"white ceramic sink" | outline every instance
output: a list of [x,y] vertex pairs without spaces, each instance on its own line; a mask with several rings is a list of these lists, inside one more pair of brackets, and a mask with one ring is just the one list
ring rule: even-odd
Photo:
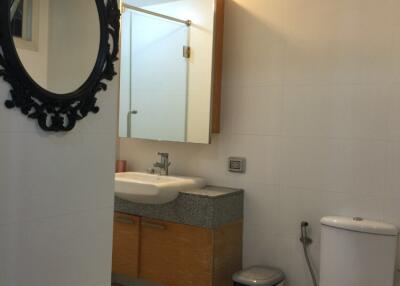
[[135,203],[154,204],[162,204],[167,203],[176,199],[180,191],[199,189],[203,188],[206,184],[205,180],[201,178],[187,177],[165,176],[136,172],[127,172],[125,173],[117,173],[115,176],[115,195],[119,198]]

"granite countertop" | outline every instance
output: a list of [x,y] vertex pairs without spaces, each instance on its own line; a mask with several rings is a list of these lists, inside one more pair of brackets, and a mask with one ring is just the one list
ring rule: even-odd
[[206,188],[200,189],[196,189],[187,191],[183,191],[180,193],[185,194],[203,196],[211,198],[221,197],[224,196],[235,195],[239,192],[243,192],[242,190],[238,189],[228,188],[224,187],[208,186],[204,187]]
[[208,186],[202,189],[198,189],[180,192],[177,199],[169,203],[160,205],[140,204],[131,202],[115,197],[115,211],[161,220],[207,228],[215,229],[223,225],[239,220],[243,218],[243,208],[244,190],[212,186]]

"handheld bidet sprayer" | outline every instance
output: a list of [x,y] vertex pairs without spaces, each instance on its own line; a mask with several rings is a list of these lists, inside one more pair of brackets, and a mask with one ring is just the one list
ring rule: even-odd
[[301,235],[300,240],[303,246],[303,249],[306,261],[312,278],[314,286],[317,286],[317,282],[315,274],[313,269],[311,263],[308,252],[308,246],[313,242],[311,238],[309,237],[307,232],[307,228],[309,225],[309,223],[305,221],[301,222]]

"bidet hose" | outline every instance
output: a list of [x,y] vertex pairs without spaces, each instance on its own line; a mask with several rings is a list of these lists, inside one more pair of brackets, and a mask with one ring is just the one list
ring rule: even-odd
[[317,282],[316,277],[314,271],[312,267],[307,248],[310,243],[311,245],[312,241],[310,237],[309,239],[307,232],[307,228],[309,224],[306,222],[302,222],[301,225],[301,236],[300,240],[303,246],[304,253],[307,264],[312,278],[313,284],[315,286],[317,286]]

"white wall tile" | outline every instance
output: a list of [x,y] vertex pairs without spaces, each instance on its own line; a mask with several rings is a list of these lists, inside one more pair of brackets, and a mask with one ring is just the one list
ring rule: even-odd
[[[113,163],[114,157],[113,148],[114,144],[113,133],[107,132],[105,133],[88,133],[84,134],[72,133],[68,137],[68,145],[65,141],[66,136],[41,136],[36,133],[11,133],[3,134],[0,144],[0,170],[3,178],[0,182],[3,197],[0,201],[0,224],[5,224],[23,220],[33,220],[51,216],[72,213],[76,211],[101,207],[113,207],[113,195],[112,191],[113,185]],[[77,153],[84,154],[84,161],[77,157]],[[99,181],[99,174],[104,174],[103,179]]]
[[[248,181],[241,186],[246,190],[245,202],[244,207],[246,215],[244,219],[244,267],[260,264],[271,265],[276,265],[276,249],[279,242],[277,232],[279,224],[277,199],[279,195],[279,186],[268,185],[258,182]],[[255,220],[254,217],[263,217],[259,220]],[[254,247],[254,245],[258,245],[260,247]]]
[[390,141],[388,144],[388,158],[385,175],[385,180],[386,184],[385,191],[385,195],[396,197],[400,198],[400,178],[399,174],[400,170],[400,141]]
[[51,285],[67,286],[72,285],[93,285],[105,279],[110,271],[111,265],[112,219],[113,207],[102,210],[78,213],[59,217],[58,216],[27,223],[15,224],[0,227],[0,247],[2,251],[1,271],[5,285],[11,286],[28,285],[36,286]]
[[221,107],[223,104],[224,108],[221,108],[221,112],[220,119],[221,120],[220,125],[221,133],[226,134],[230,134],[232,130],[233,105],[233,101],[231,99],[234,95],[234,93],[237,93],[239,88],[237,87],[226,86],[222,86],[221,103]]
[[[280,242],[278,237],[269,234],[268,231],[269,230],[248,228],[245,224],[244,233],[245,231],[244,240],[244,248],[243,267],[249,267],[255,265],[269,265],[277,267],[277,247]],[[254,245],[258,245],[260,247],[255,248]]]
[[363,217],[367,219],[378,220],[382,220],[382,198],[377,195],[361,195],[349,193],[323,192],[322,197],[321,207],[322,211],[325,216],[334,215],[352,217]]
[[396,197],[385,197],[382,199],[383,209],[383,219],[388,222],[394,224],[398,227],[400,228],[400,212],[399,208],[400,198]]
[[7,110],[2,102],[8,97],[9,86],[1,80],[0,85],[0,274],[0,284],[8,286],[36,285],[40,286],[55,285],[66,286],[75,285],[79,286],[98,285],[110,280],[111,268],[113,194],[113,184],[115,153],[115,127],[116,109],[115,82],[109,86],[109,90],[100,94],[98,102],[101,109],[100,114],[91,114],[84,120],[78,123],[75,129],[68,133],[52,134],[41,131],[34,120],[29,120],[16,109]]
[[[227,147],[230,144],[231,136],[226,134],[219,136],[212,136],[212,140],[214,144],[202,146],[203,147],[198,146],[198,152],[196,152],[196,156],[192,160],[197,163],[195,174],[202,177],[207,178],[207,183],[214,185],[227,186],[231,186],[235,184],[232,181],[232,177],[228,175],[228,157],[231,155]],[[178,161],[177,164],[181,164]]]
[[319,223],[320,219],[324,214],[322,204],[322,196],[319,191],[281,186],[279,194],[278,204],[278,213],[279,223],[278,232],[281,237],[285,237],[298,238],[300,231],[300,225],[302,221],[308,221],[310,225],[310,234],[315,240],[319,240]]
[[390,105],[388,113],[388,126],[389,124],[388,131],[388,135],[390,139],[399,140],[400,138],[400,128],[398,128],[398,127],[400,123],[400,95],[399,97],[400,84],[393,84],[390,88],[389,86],[390,91],[388,91],[388,95],[390,96]]
[[230,144],[228,148],[229,156],[240,157],[244,157],[247,159],[246,166],[246,174],[230,174],[236,178],[261,181],[267,184],[278,184],[279,169],[278,169],[280,157],[279,146],[280,137],[270,136],[240,135],[233,134],[230,138]]
[[[225,85],[249,85],[271,83],[280,83],[283,78],[283,50],[284,40],[282,35],[283,19],[283,1],[279,0],[254,0],[249,6],[247,1],[242,0],[226,2],[226,17],[224,41],[225,42],[224,59],[224,72],[223,81]],[[268,13],[268,17],[264,16]]]
[[383,171],[385,168],[387,160],[387,145],[385,141],[346,140],[332,139],[328,139],[313,137],[287,137],[283,139],[282,148],[282,166],[281,183],[290,186],[294,186],[312,189],[316,189],[339,192],[347,192],[361,194],[377,194],[383,192],[385,187],[385,177]]
[[391,85],[387,86],[371,85],[291,85],[286,87],[284,101],[284,134],[300,136],[321,136],[335,138],[352,138],[385,139],[389,138],[389,119],[388,115],[391,111],[392,107],[393,99],[391,95],[392,89]]
[[296,0],[294,1],[285,1],[285,26],[287,35],[286,42],[286,64],[285,79],[291,83],[351,83],[390,82],[394,80],[393,43],[393,28],[397,17],[394,11],[394,0],[370,0],[366,1],[360,0],[350,1]]
[[240,134],[267,135],[279,135],[281,132],[281,124],[283,105],[282,87],[278,85],[270,85],[266,86],[259,86],[238,88],[231,94],[230,99],[232,105],[231,116],[232,132]]
[[[397,16],[395,20],[393,35],[394,39],[394,48],[393,52],[394,54],[395,74],[395,80],[398,84],[400,81],[400,20]],[[400,9],[400,2],[398,1],[394,1],[394,11]]]
[[[277,245],[277,258],[276,265],[282,269],[284,269],[286,273],[286,278],[289,285],[301,286],[305,286],[312,285],[311,280],[309,276],[308,270],[306,266],[302,247],[299,242],[298,238],[292,238],[280,237],[279,242]],[[318,263],[318,256],[313,256],[312,259],[317,265]],[[313,243],[312,248],[319,249],[319,244]]]
[[[244,219],[245,221],[245,236],[254,236],[258,233],[264,234],[268,236],[275,236],[280,231],[280,205],[276,203],[279,199],[280,195],[280,191],[279,186],[270,185],[266,185],[262,183],[253,181],[248,181],[242,186],[247,192],[244,204],[244,208],[247,215]],[[255,217],[262,217],[262,220],[254,220]],[[263,238],[261,234],[258,239]]]

